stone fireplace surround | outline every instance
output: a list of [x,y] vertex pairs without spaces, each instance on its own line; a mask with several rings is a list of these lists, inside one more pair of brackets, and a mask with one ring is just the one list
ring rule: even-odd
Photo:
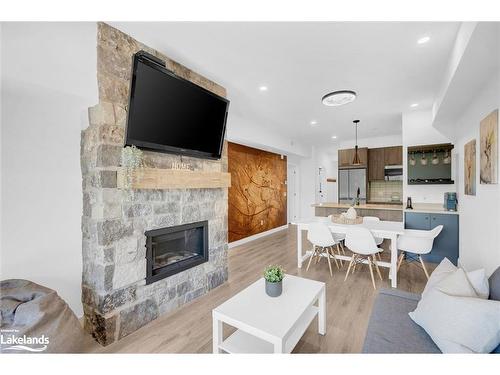
[[[82,284],[82,298],[85,328],[101,345],[108,345],[130,334],[149,322],[206,293],[227,280],[227,208],[228,200],[227,189],[191,189],[135,190],[132,195],[117,188],[117,173],[124,138],[132,57],[135,52],[144,50],[166,61],[166,67],[178,75],[222,96],[226,95],[225,89],[104,23],[98,23],[97,48],[97,76],[99,91],[99,104],[89,109],[89,127],[82,132],[81,147],[81,160],[83,197],[82,240],[83,269]],[[153,229],[195,222],[207,219],[209,230],[209,258],[207,262],[156,282],[146,285],[146,261],[145,232]],[[206,171],[227,172],[227,142],[225,142],[221,161],[205,160],[151,152],[145,152],[145,161],[149,167],[170,168],[181,163],[189,163],[195,170]]]

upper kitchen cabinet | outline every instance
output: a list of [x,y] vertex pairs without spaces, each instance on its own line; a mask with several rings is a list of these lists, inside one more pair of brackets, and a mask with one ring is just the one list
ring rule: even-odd
[[385,147],[384,150],[384,166],[402,165],[403,161],[403,154],[402,146],[394,146],[390,147]]
[[358,153],[361,163],[360,165],[353,165],[352,163],[354,158],[355,152],[355,148],[351,149],[344,149],[338,151],[338,158],[339,168],[348,168],[353,167],[355,168],[364,167],[366,168],[368,164],[368,148],[359,148]]
[[368,181],[379,181],[385,179],[384,166],[385,168],[385,148],[374,148],[368,150]]

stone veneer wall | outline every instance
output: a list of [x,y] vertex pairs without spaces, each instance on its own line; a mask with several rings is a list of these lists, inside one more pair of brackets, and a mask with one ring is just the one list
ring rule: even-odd
[[[97,40],[97,75],[99,91],[99,104],[89,109],[89,127],[82,132],[81,155],[83,202],[82,230],[83,236],[83,262],[82,295],[85,328],[103,345],[107,345],[131,333],[152,320],[204,294],[227,280],[227,189],[198,189],[136,190],[131,198],[116,187],[116,177],[123,145],[128,103],[128,94],[133,54],[142,49],[166,61],[166,67],[178,75],[224,97],[225,89],[106,24],[99,22]],[[193,222],[207,219],[209,223],[209,262],[149,285],[145,285],[146,267],[145,230]],[[222,160],[217,161],[197,159],[159,153],[145,152],[146,164],[151,167],[168,168],[179,162],[190,163],[194,170],[213,171],[227,171],[227,142],[225,142]]]

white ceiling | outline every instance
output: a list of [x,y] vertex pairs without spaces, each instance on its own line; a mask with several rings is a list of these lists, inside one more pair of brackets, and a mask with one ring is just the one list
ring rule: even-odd
[[[354,138],[353,119],[360,119],[359,136],[363,138],[401,133],[401,112],[409,110],[410,103],[419,103],[419,109],[431,107],[441,82],[444,70],[460,23],[428,22],[324,22],[320,23],[306,22],[247,23],[113,22],[114,26],[192,69],[226,87],[231,101],[230,115],[254,122],[306,143],[324,146]],[[359,93],[356,101],[341,107],[327,107],[321,104],[321,97],[328,92],[341,89],[350,89]],[[418,45],[416,40],[425,35],[432,37],[427,44]],[[261,84],[269,87],[267,92],[258,91]],[[310,126],[310,120],[316,120],[319,126]],[[338,136],[336,141],[331,139],[332,134]]]

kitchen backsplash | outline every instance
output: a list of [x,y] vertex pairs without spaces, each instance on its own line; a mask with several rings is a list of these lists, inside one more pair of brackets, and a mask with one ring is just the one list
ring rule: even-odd
[[403,193],[403,185],[402,181],[373,181],[369,183],[369,196],[368,200],[371,202],[401,202]]

